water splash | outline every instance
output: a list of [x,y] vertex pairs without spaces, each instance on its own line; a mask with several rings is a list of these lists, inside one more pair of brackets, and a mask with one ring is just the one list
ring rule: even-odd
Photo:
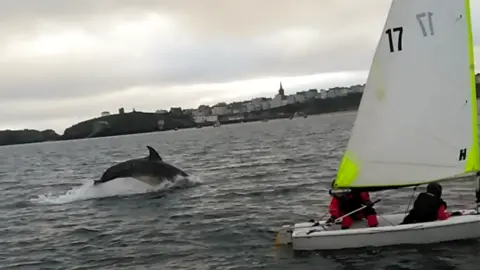
[[153,187],[137,180],[130,178],[117,179],[100,185],[94,186],[92,180],[89,180],[80,186],[75,187],[62,194],[54,194],[52,193],[44,194],[30,200],[32,203],[39,204],[63,204],[86,200],[116,196],[121,196],[154,192],[172,189],[193,187],[204,183],[198,176],[190,176],[186,178],[184,177],[176,178],[173,182],[165,181],[157,186]]

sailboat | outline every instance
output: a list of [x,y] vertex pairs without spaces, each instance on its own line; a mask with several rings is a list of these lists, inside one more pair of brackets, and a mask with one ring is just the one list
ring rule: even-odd
[[[348,144],[337,171],[333,192],[355,190],[381,193],[386,190],[418,186],[429,183],[469,178],[478,180],[479,162],[478,127],[473,43],[469,0],[393,0],[379,41],[377,45],[357,115]],[[425,244],[480,237],[480,215],[477,207],[472,209],[458,210],[462,215],[452,216],[448,220],[411,224],[400,224],[406,213],[379,215],[379,226],[370,229],[364,221],[356,222],[349,230],[341,230],[339,220],[332,224],[321,221],[302,222],[281,227],[276,238],[276,244],[289,244],[296,250],[330,250],[371,246],[388,246],[402,244]]]

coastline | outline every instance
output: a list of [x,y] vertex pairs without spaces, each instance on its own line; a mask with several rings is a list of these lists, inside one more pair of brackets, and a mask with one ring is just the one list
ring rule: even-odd
[[182,112],[165,112],[161,113],[147,112],[133,112],[103,116],[83,121],[73,125],[65,130],[61,136],[51,129],[41,131],[32,129],[16,130],[4,130],[0,131],[0,146],[27,144],[55,141],[62,141],[139,134],[191,128],[196,128],[211,127],[219,124],[224,125],[261,121],[299,117],[307,117],[311,115],[325,114],[338,112],[355,111],[358,109],[363,92],[356,92],[342,96],[323,99],[312,99],[305,102],[300,102],[286,105],[266,110],[261,110],[245,113],[233,115],[218,115],[218,122],[196,123],[192,115]]
[[[215,123],[196,124],[191,115],[174,113],[163,113],[129,112],[131,113],[118,114],[99,117],[80,122],[66,129],[64,133],[60,135],[51,130],[40,131],[31,129],[19,130],[6,130],[0,131],[0,146],[27,144],[54,141],[62,141],[117,136],[147,133],[192,128],[212,127]],[[244,122],[266,121],[276,119],[281,119],[299,117],[308,117],[308,115],[313,115],[347,111],[354,111],[358,109],[362,93],[353,93],[346,96],[324,99],[314,99],[306,102],[290,104],[272,109],[267,110],[263,110],[237,115],[234,120],[229,120],[232,115],[222,116],[218,117],[220,125],[238,124]],[[163,124],[159,127],[159,121]]]

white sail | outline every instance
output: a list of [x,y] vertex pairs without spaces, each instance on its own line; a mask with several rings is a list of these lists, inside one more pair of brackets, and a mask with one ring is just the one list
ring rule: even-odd
[[478,170],[478,141],[477,112],[469,0],[393,0],[379,43],[378,43],[357,116],[347,148],[339,168],[336,183],[336,187],[389,187],[415,185],[444,179]]

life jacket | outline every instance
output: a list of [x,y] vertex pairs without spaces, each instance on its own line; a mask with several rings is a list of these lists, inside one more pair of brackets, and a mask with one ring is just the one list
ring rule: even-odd
[[356,210],[361,207],[363,206],[364,201],[362,197],[360,192],[352,192],[350,193],[345,195],[341,198],[339,198],[339,205],[340,211],[344,213],[345,214],[352,211]]
[[410,223],[427,222],[434,221],[438,219],[438,210],[443,204],[446,208],[446,203],[439,197],[427,192],[421,192],[415,201],[412,209],[409,213],[405,218],[403,223],[406,224]]

